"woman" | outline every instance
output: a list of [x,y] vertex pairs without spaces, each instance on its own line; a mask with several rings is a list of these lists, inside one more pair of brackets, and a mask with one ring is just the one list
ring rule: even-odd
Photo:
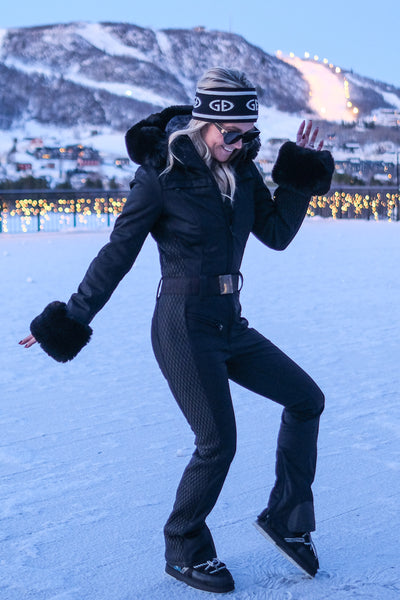
[[194,432],[196,448],[179,484],[173,509],[165,526],[166,572],[193,587],[212,592],[228,592],[234,588],[233,577],[217,555],[212,537],[205,521],[216,502],[235,452],[236,430],[228,379],[284,405],[278,441],[275,483],[268,504],[256,520],[256,527],[299,567],[313,577],[318,569],[318,560],[309,534],[315,527],[311,486],[315,474],[318,425],[325,401],[321,390],[305,372],[242,318],[239,294],[242,283],[240,264],[250,231],[271,249],[282,250],[292,241],[304,218],[311,195],[328,192],[334,165],[330,154],[322,150],[322,142],[314,149],[318,131],[301,123],[296,144],[288,141],[281,149],[272,175],[279,186],[273,200],[253,161],[259,148],[259,132],[255,127],[258,110],[256,90],[241,72],[213,67],[200,79],[193,107],[172,107],[133,126],[127,134],[128,155],[141,166],[136,174],[129,197],[106,246],[97,255],[69,303],[52,302],[31,324],[31,335],[19,342],[29,348],[37,340],[56,361],[71,360],[88,341],[92,331],[88,324],[107,301],[120,280],[130,270],[149,231],[158,244],[162,273],[152,325],[152,340],[155,356],[174,396]]

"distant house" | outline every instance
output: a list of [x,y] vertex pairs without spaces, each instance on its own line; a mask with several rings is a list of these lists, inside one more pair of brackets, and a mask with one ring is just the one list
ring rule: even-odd
[[84,167],[98,167],[101,163],[101,159],[98,151],[92,148],[88,147],[81,147],[80,151],[77,158],[77,167],[81,168]]
[[376,119],[376,123],[380,125],[394,127],[400,127],[400,111],[396,109],[387,109],[381,108],[376,114],[374,118],[374,122]]
[[32,170],[32,163],[30,162],[31,158],[27,153],[14,151],[7,154],[7,163],[13,166],[16,171],[25,171]]
[[94,159],[78,157],[77,162],[77,167],[97,167],[101,164],[99,159]]
[[64,148],[61,148],[60,151],[62,154],[64,159],[69,160],[77,160],[78,157],[80,153],[83,149],[83,146],[79,144],[80,145],[69,145]]
[[375,161],[363,160],[356,158],[345,160],[336,160],[335,163],[336,172],[339,174],[345,174],[354,176],[366,182],[370,182],[372,180],[378,180],[389,184],[393,182],[395,177],[395,167],[394,163],[381,161]]
[[60,158],[60,151],[58,147],[49,147],[43,146],[41,147],[36,147],[34,154],[35,158],[43,160],[53,160],[59,158]]
[[24,138],[24,140],[27,144],[27,148],[26,150],[28,154],[34,154],[37,149],[43,146],[43,142],[42,138],[35,137],[31,137],[29,138]]
[[32,171],[32,164],[30,163],[21,163],[17,162],[16,165],[16,171],[19,172],[23,172]]
[[355,154],[355,153],[360,151],[361,149],[360,144],[357,142],[352,141],[348,142],[345,142],[343,146],[343,149]]
[[114,162],[114,164],[118,167],[130,166],[130,159],[125,157],[121,158],[116,158]]

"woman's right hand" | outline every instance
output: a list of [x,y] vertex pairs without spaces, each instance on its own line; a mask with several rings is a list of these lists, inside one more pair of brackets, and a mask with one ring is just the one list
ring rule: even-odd
[[37,341],[33,335],[31,334],[29,335],[20,341],[19,340],[19,345],[23,345],[25,348],[29,348],[34,344],[37,342]]
[[320,151],[322,150],[324,144],[324,140],[321,140],[316,149],[315,146],[316,140],[319,132],[319,128],[317,126],[312,132],[312,121],[310,120],[307,125],[304,119],[301,124],[297,133],[297,137],[296,142],[297,145],[308,149]]

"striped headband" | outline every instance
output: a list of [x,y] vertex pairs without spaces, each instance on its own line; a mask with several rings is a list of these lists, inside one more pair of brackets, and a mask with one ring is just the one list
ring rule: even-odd
[[196,90],[196,94],[193,106],[192,115],[194,119],[213,122],[224,121],[224,122],[233,121],[256,122],[258,117],[258,104],[256,88],[242,88],[238,89],[222,88],[215,88],[207,90]]

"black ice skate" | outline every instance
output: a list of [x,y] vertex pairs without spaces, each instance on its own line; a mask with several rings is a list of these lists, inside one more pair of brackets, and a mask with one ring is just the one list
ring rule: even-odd
[[224,563],[215,558],[201,564],[190,567],[183,567],[171,565],[168,562],[165,569],[166,573],[192,587],[205,591],[216,593],[225,593],[234,590],[234,581],[231,574]]
[[254,524],[257,530],[267,539],[274,544],[279,551],[291,562],[309,576],[314,577],[319,567],[318,559],[315,547],[312,541],[310,533],[305,533],[281,535],[272,527],[269,516],[267,515],[263,518],[258,517]]

